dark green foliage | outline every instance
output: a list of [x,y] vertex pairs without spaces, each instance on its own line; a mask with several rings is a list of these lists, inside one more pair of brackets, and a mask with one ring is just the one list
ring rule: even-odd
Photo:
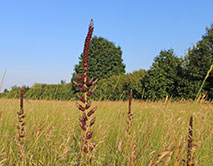
[[177,78],[181,63],[181,59],[175,56],[173,50],[171,49],[167,51],[161,51],[159,56],[156,57],[152,66],[145,77],[143,81],[144,82],[143,87],[145,88],[145,92],[144,95],[145,99],[149,99],[158,100],[162,98],[167,96],[171,97],[177,97],[177,88],[176,90],[177,84]]
[[72,85],[70,84],[57,84],[53,85],[41,84],[34,84],[32,88],[28,91],[27,92],[25,95],[26,98],[34,99],[38,99],[55,100],[69,100],[74,98],[74,96],[72,92]]
[[[182,77],[179,82],[178,92],[180,96],[181,96],[187,99],[190,98],[194,99],[195,98],[206,75],[210,67],[213,63],[213,25],[211,25],[211,29],[207,28],[206,30],[207,30],[206,34],[202,37],[202,40],[197,43],[196,46],[194,46],[188,50],[188,53],[185,58],[184,65],[182,71]],[[210,75],[206,81],[202,90],[202,93],[206,94],[210,100],[211,99],[213,98],[213,72],[211,72]]]
[[[70,84],[59,84],[51,85],[35,83],[31,88],[27,87],[22,87],[24,91],[24,98],[31,99],[35,99],[40,100],[38,99],[53,100],[70,100],[74,98],[74,96],[72,90],[72,85]],[[11,98],[18,98],[20,97],[20,93],[21,87],[13,86],[15,87],[12,87],[11,91],[8,91],[4,93],[2,93],[0,97]]]
[[102,100],[126,100],[129,98],[129,94],[131,89],[133,90],[133,97],[136,99],[141,99],[142,95],[142,80],[146,73],[146,71],[141,69],[141,70],[128,74],[124,75],[114,75],[107,79],[103,79],[98,82],[98,88],[95,94],[94,95],[94,99],[99,100],[99,99]]
[[[121,47],[117,47],[111,42],[101,37],[95,37],[97,36],[93,37],[90,43],[89,56],[89,65],[88,70],[89,76],[100,80],[104,78],[108,78],[113,75],[125,74],[125,65],[123,64]],[[82,74],[83,68],[82,62],[82,58],[83,54],[82,53],[79,59],[79,64],[75,66],[75,73],[80,74]]]

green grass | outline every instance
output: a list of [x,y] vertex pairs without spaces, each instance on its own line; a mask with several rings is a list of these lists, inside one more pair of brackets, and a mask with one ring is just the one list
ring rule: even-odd
[[[130,140],[126,134],[127,120],[128,102],[119,101],[115,102],[109,101],[103,102],[93,102],[93,106],[98,104],[98,109],[95,113],[96,118],[96,122],[94,126],[94,138],[98,144],[93,154],[93,165],[107,166],[116,165],[124,165],[129,162],[141,166],[154,165],[183,165],[182,159],[186,159],[187,147],[188,125],[190,116],[193,115],[194,119],[193,142],[194,146],[193,151],[195,165],[204,166],[211,166],[213,163],[213,107],[212,103],[197,103],[185,101],[179,102],[169,102],[165,104],[162,102],[153,102],[133,101],[132,106],[133,115]],[[77,109],[74,102],[64,101],[31,101],[24,101],[24,110],[26,114],[25,123],[26,121],[25,153],[23,165],[63,165],[76,165],[80,147],[80,134],[81,130],[79,126],[78,116],[82,113]],[[19,109],[19,100],[12,100],[0,99],[0,165],[21,165],[18,155],[18,147],[16,144],[17,130],[15,126],[17,125],[17,112]]]

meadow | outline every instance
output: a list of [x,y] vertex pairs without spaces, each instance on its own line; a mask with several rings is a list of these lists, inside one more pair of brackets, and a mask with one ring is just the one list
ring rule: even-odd
[[[155,165],[185,165],[183,160],[186,160],[189,122],[190,117],[193,116],[193,145],[192,149],[193,163],[197,166],[213,166],[213,104],[208,102],[172,101],[162,102],[140,101],[132,100],[132,114],[131,125],[127,123],[128,102],[122,101],[93,101],[92,105],[97,105],[99,109],[95,112],[96,120],[93,129],[94,133],[92,138],[98,143],[93,152],[93,165],[107,166],[128,165],[148,166]],[[81,130],[78,119],[81,112],[76,108],[75,101],[66,101],[24,100],[24,111],[26,115],[24,119],[25,123],[25,136],[23,142],[24,151],[22,160],[20,160],[19,154],[20,148],[17,140],[18,132],[16,126],[18,125],[17,112],[20,108],[19,100],[13,99],[0,99],[0,165],[53,165],[57,166],[64,165],[79,165],[79,157],[81,140],[80,136]]]

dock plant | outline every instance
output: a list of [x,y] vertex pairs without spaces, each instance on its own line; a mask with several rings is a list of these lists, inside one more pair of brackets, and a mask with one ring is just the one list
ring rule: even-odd
[[88,165],[91,165],[92,161],[92,153],[96,145],[96,141],[92,141],[93,133],[92,127],[95,123],[96,117],[92,117],[92,116],[97,109],[97,106],[91,109],[91,101],[89,101],[90,96],[94,93],[97,87],[98,86],[94,84],[98,81],[93,79],[95,78],[89,78],[88,70],[89,62],[89,50],[90,42],[94,28],[93,25],[93,21],[92,19],[89,26],[89,30],[85,40],[83,55],[83,71],[82,75],[75,74],[75,75],[79,81],[78,82],[74,81],[72,82],[79,87],[80,93],[77,93],[77,96],[81,103],[77,102],[76,105],[77,107],[82,113],[79,118],[79,124],[82,131],[81,138],[81,157],[80,162],[82,165],[82,161],[85,157],[86,155]]

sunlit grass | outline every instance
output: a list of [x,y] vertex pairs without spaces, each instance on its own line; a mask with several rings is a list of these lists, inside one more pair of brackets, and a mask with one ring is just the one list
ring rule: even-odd
[[[108,166],[113,165],[124,165],[130,156],[126,156],[125,147],[128,145],[136,145],[132,149],[131,154],[136,161],[136,165],[165,165],[168,161],[168,165],[172,165],[176,164],[183,165],[182,160],[186,158],[187,148],[188,125],[190,116],[193,115],[194,119],[193,147],[194,161],[195,165],[204,166],[211,166],[213,162],[212,156],[213,148],[213,105],[210,103],[197,103],[185,101],[179,102],[153,102],[133,101],[132,106],[133,117],[131,131],[132,136],[130,141],[133,144],[127,144],[127,136],[126,132],[127,126],[127,122],[128,102],[119,101],[115,102],[109,101],[92,103],[99,106],[95,114],[97,122],[94,126],[94,138],[98,144],[94,151],[93,165],[104,165]],[[82,113],[75,107],[75,102],[63,101],[36,101],[30,100],[24,102],[24,110],[26,114],[25,123],[26,121],[26,134],[24,142],[25,150],[24,165],[77,165],[80,146],[80,131],[78,116]],[[12,100],[0,99],[0,165],[18,165],[19,160],[18,151],[16,144],[17,131],[16,127],[17,123],[17,112],[19,109],[19,100]],[[162,154],[168,153],[165,157],[161,158]]]

